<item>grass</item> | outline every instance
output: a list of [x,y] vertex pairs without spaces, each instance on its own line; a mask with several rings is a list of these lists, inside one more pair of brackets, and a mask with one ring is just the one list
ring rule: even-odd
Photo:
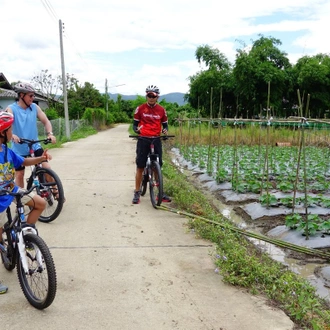
[[80,139],[85,138],[91,135],[97,134],[99,132],[92,126],[82,126],[82,127],[76,130],[71,133],[70,139],[65,136],[63,136],[60,138],[57,137],[57,142],[54,144],[47,144],[47,145],[43,147],[49,149],[57,148],[61,147],[61,145],[67,142],[71,141],[75,141]]
[[[286,269],[284,265],[272,259],[266,254],[257,249],[246,237],[232,230],[233,223],[221,216],[207,196],[197,189],[187,176],[181,173],[171,162],[168,155],[164,155],[165,162],[163,168],[165,192],[173,197],[176,208],[198,216],[196,217],[188,217],[188,227],[194,230],[197,236],[209,240],[216,245],[213,255],[215,266],[215,271],[222,275],[222,279],[226,282],[246,289],[253,294],[267,296],[271,302],[287,313],[295,324],[304,329],[324,330],[329,329],[330,319],[329,304],[317,295],[314,288],[309,282],[298,275]],[[221,227],[203,220],[203,218],[221,223]]]

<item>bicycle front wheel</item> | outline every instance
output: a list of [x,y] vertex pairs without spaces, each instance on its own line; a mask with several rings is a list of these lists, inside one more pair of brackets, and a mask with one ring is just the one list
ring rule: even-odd
[[141,197],[142,196],[146,195],[145,194],[147,189],[148,175],[145,169],[142,176],[141,186],[140,184]]
[[26,247],[26,257],[28,265],[28,272],[26,273],[23,267],[21,257],[17,264],[17,273],[21,288],[26,298],[32,306],[38,309],[44,309],[50,306],[55,298],[57,287],[56,271],[53,259],[48,247],[41,237],[33,234],[24,234],[24,240]]
[[159,163],[156,161],[152,161],[150,169],[151,175],[149,182],[150,197],[153,207],[156,208],[161,205],[163,194],[163,182],[161,170]]
[[[44,222],[50,222],[54,220],[58,217],[62,210],[65,198],[64,197],[64,191],[63,186],[59,177],[52,169],[44,168],[37,168],[35,175],[38,177],[40,186],[37,189],[37,194],[46,200],[46,208],[39,217],[39,221]],[[33,183],[33,173],[29,179],[27,188],[29,189]]]

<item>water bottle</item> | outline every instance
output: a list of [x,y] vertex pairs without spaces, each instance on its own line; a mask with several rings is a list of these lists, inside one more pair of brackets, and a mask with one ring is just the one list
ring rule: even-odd
[[39,185],[39,181],[37,177],[35,177],[33,181],[33,184],[38,187],[39,187],[40,183]]

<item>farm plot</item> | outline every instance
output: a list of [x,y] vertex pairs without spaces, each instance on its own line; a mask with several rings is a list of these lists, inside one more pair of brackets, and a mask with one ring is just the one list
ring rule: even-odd
[[[180,147],[180,153],[189,166],[204,172],[216,182],[219,198],[228,203],[237,205],[236,209],[244,218],[265,227],[265,231],[269,230],[278,225],[285,225],[289,231],[296,231],[295,235],[319,236],[323,238],[330,233],[330,165],[329,161],[330,153],[328,148],[320,148],[309,146],[304,149],[304,158],[299,152],[299,148],[294,146],[285,147],[247,146],[243,145],[236,147],[227,145],[215,147],[196,145]],[[330,246],[330,237],[323,241],[326,246]]]

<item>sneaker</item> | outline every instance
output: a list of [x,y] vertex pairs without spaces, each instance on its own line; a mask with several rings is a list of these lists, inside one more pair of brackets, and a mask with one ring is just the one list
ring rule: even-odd
[[138,204],[140,203],[140,199],[141,191],[134,191],[134,196],[132,202],[134,204]]
[[8,287],[4,285],[0,282],[0,294],[3,294],[7,292],[8,291]]
[[171,202],[171,198],[165,194],[163,194],[162,202]]

